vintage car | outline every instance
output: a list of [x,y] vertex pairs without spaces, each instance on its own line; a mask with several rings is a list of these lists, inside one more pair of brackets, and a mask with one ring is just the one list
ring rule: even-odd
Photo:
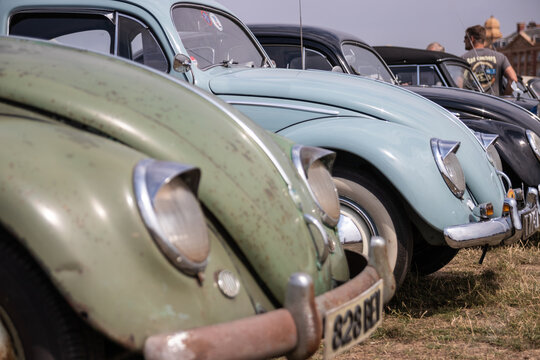
[[508,176],[511,183],[517,188],[522,187],[535,186],[540,184],[540,119],[520,106],[492,95],[455,88],[440,88],[413,86],[409,89],[444,107],[458,117],[471,129],[478,132],[498,135],[495,146],[500,156],[504,173]]
[[[517,187],[537,187],[540,181],[540,119],[521,107],[497,97],[484,93],[464,60],[444,53],[444,58],[433,51],[424,51],[426,54],[420,64],[397,66],[398,73],[401,77],[401,83],[406,82],[411,84],[407,88],[441,105],[458,117],[474,132],[497,135],[495,147],[500,155],[503,171],[508,177],[511,184]],[[379,54],[370,46],[354,36],[327,29],[315,27],[304,27],[305,67],[314,69],[340,71],[375,78],[392,83],[397,82]],[[300,57],[299,46],[299,26],[269,25],[251,25],[250,27],[272,59],[281,67],[298,67],[296,59]],[[457,90],[456,80],[461,77],[473,79],[469,86],[464,86],[478,91]],[[438,83],[451,88],[413,86],[421,83],[426,84],[427,80],[423,76],[437,78],[429,84],[434,85]],[[419,54],[421,51],[414,49],[405,49],[402,58],[406,59],[409,53]],[[495,141],[493,137],[480,136],[482,141]],[[412,70],[404,71],[409,66]],[[431,63],[437,63],[438,67]]]
[[[484,92],[473,72],[471,71],[470,66],[465,60],[461,58],[449,53],[412,48],[391,46],[375,46],[374,48],[384,60],[402,85],[412,85],[454,87],[480,92]],[[517,97],[507,96],[502,96],[507,100],[525,108],[540,117],[540,108],[538,105],[538,100],[521,96],[516,93]]]
[[[128,58],[192,83],[228,102],[263,127],[301,144],[326,148],[337,153],[333,174],[340,197],[341,219],[338,225],[340,239],[350,250],[367,254],[370,236],[381,235],[388,243],[388,258],[398,284],[402,283],[410,268],[414,247],[417,267],[432,271],[444,266],[463,247],[509,243],[532,235],[538,230],[537,217],[537,189],[525,189],[529,206],[519,210],[514,199],[508,199],[496,166],[496,152],[489,142],[483,144],[453,115],[439,106],[416,94],[385,82],[342,74],[273,68],[271,60],[246,26],[223,6],[214,1],[140,0],[135,3],[119,0],[3,0],[0,4],[0,30],[12,35],[36,37]],[[535,226],[522,228],[522,220]]]
[[[354,259],[357,272],[351,280],[335,225],[339,218],[339,203],[329,170],[334,154],[324,149],[297,145],[263,130],[230,106],[203,91],[132,62],[38,40],[0,37],[0,144],[0,359],[60,359],[66,356],[126,358],[127,353],[143,354],[147,359],[196,358],[214,359],[265,358],[283,355],[303,359],[318,349],[326,318],[326,337],[335,351],[366,338],[382,321],[382,305],[392,296],[395,286],[387,260],[385,240],[376,237],[371,240],[370,265],[361,254]],[[340,321],[352,326],[354,333],[346,332]]]

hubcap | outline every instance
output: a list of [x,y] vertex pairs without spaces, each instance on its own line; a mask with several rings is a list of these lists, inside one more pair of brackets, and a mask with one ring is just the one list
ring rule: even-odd
[[375,225],[367,213],[356,204],[348,199],[340,197],[340,219],[337,226],[340,240],[345,248],[362,254],[367,257],[369,254],[369,248],[368,243],[372,236],[377,236],[378,234]]
[[24,354],[21,343],[14,326],[4,309],[0,305],[0,359],[13,360],[21,360],[25,359]]

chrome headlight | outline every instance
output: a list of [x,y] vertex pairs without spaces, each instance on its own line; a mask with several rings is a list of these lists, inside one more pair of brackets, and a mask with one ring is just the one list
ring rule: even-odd
[[206,266],[210,249],[210,245],[205,218],[196,195],[200,177],[200,170],[190,166],[169,162],[146,159],[141,161],[135,166],[133,178],[135,193],[140,213],[155,242],[171,263],[186,274],[195,275],[203,271]]
[[451,191],[457,198],[462,198],[466,188],[466,186],[464,174],[458,159],[456,153],[460,145],[460,142],[442,140],[433,138],[430,142],[434,157],[440,172],[444,180]]
[[322,212],[322,219],[324,223],[330,226],[336,226],[339,220],[340,214],[340,208],[337,190],[332,179],[331,170],[335,157],[335,153],[325,149],[314,147],[299,145],[294,145],[292,149],[292,159],[300,175],[307,185],[309,190],[317,205]]
[[526,135],[530,145],[534,153],[539,161],[540,161],[540,137],[534,132],[528,129],[526,131]]
[[478,132],[473,132],[482,145],[487,153],[487,157],[490,162],[497,170],[502,171],[502,162],[498,153],[495,147],[495,143],[499,136],[494,134],[490,134]]

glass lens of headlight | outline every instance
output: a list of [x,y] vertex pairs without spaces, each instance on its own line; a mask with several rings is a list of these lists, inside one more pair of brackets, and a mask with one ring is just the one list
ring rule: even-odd
[[340,208],[337,194],[337,190],[335,186],[330,173],[324,164],[319,160],[312,163],[307,172],[307,179],[313,193],[323,211],[332,219],[339,219],[340,213]]
[[449,188],[456,197],[461,198],[466,190],[466,186],[464,174],[462,168],[456,155],[456,153],[460,145],[460,142],[442,140],[433,138],[435,139],[431,139],[431,147],[436,163],[443,178]]
[[465,179],[464,174],[457,157],[454,153],[450,153],[444,158],[443,162],[446,169],[447,183],[450,188],[454,194],[460,197],[463,196],[465,189]]
[[156,244],[169,261],[176,267],[188,275],[198,275],[205,269],[210,249],[210,244],[205,216],[202,210],[196,195],[200,178],[200,170],[192,166],[188,165],[151,159],[143,159],[136,164],[133,175],[134,189],[140,213],[144,222]]
[[154,199],[154,206],[157,219],[163,233],[163,235],[177,252],[179,256],[176,260],[181,262],[183,257],[192,262],[197,263],[203,262],[207,258],[209,251],[209,243],[206,223],[198,201],[195,196],[181,179],[177,177],[159,189]]
[[526,130],[526,134],[530,145],[538,160],[540,160],[540,137],[534,132],[530,130]]
[[502,162],[501,160],[498,152],[493,144],[491,144],[487,147],[486,151],[488,159],[493,165],[497,170],[502,171]]

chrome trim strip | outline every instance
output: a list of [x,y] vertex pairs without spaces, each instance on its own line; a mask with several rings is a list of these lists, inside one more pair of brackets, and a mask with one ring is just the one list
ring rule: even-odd
[[230,100],[232,101],[227,101],[228,104],[233,105],[259,106],[264,107],[270,107],[286,109],[292,110],[305,111],[327,115],[333,116],[337,116],[341,113],[337,110],[329,110],[318,108],[305,106],[295,105],[290,105],[278,103],[253,102],[249,101],[236,101]]
[[315,240],[314,234],[311,234],[315,249],[317,253],[318,260],[322,266],[328,257],[329,252],[334,253],[336,245],[333,240],[330,240],[327,233],[322,225],[317,219],[312,216],[308,214],[304,214],[304,219],[307,224],[312,224],[318,230],[322,237],[324,244],[323,254],[320,254],[319,249]]
[[498,170],[496,170],[496,172],[500,177],[506,181],[508,186],[508,190],[507,191],[511,189],[512,187],[511,181],[509,177],[503,172]]

